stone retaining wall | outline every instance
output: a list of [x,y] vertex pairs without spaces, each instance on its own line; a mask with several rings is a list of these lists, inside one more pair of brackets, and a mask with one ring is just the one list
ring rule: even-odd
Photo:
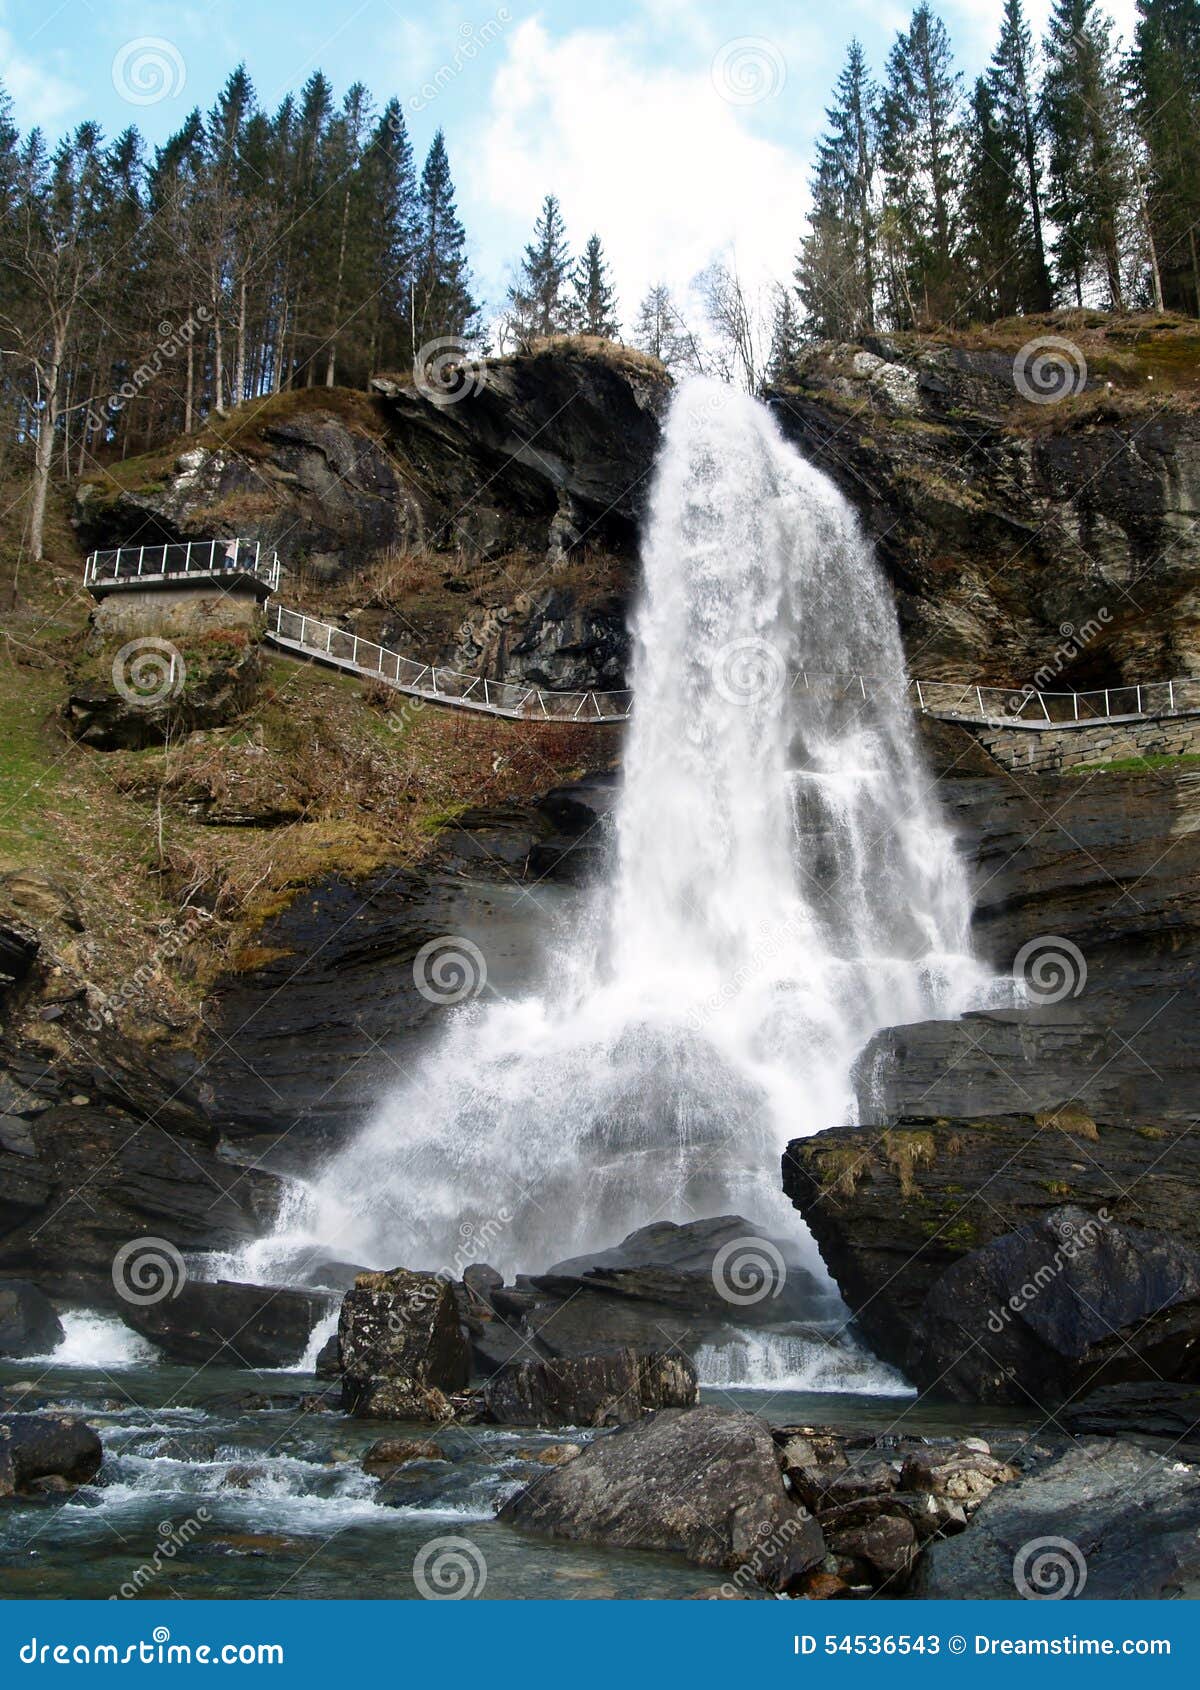
[[998,728],[972,723],[963,724],[996,761],[1017,773],[1024,771],[1040,773],[1067,771],[1086,765],[1151,755],[1192,753],[1200,755],[1200,712],[1189,715],[1156,716],[1132,721],[1106,721],[1087,726],[1043,729],[1007,727]]

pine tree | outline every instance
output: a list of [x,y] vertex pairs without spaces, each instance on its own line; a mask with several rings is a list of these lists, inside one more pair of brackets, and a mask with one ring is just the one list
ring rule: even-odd
[[961,75],[954,69],[950,41],[944,25],[924,2],[914,11],[908,30],[898,36],[889,55],[881,116],[881,159],[892,218],[893,268],[902,293],[893,299],[893,314],[902,321],[917,311],[924,320],[949,317],[956,303],[955,263],[959,232],[958,189],[962,166]]
[[366,371],[401,368],[411,363],[416,347],[412,339],[412,321],[415,314],[416,271],[421,238],[422,210],[412,151],[400,101],[392,98],[383,110],[365,153],[361,170],[363,211],[374,237],[369,247],[363,283],[367,300],[365,314],[370,324]]
[[588,240],[573,277],[572,323],[577,332],[612,340],[619,339],[620,329],[614,288],[611,283],[599,236],[593,233]]
[[1161,277],[1164,302],[1169,308],[1200,315],[1200,0],[1139,0],[1131,74],[1135,119],[1147,157],[1149,219]]
[[657,358],[674,374],[703,372],[703,364],[696,339],[677,309],[666,284],[658,282],[648,290],[639,307],[633,335],[633,344],[639,349]]
[[417,346],[441,338],[467,338],[476,331],[479,310],[471,294],[465,232],[456,212],[455,194],[443,132],[437,130],[427,155],[420,183],[420,229],[414,297]]
[[508,325],[520,345],[527,345],[534,339],[568,331],[571,326],[571,310],[567,287],[572,265],[559,202],[553,194],[547,194],[534,227],[533,239],[526,247],[517,280],[508,292]]
[[1054,251],[1061,275],[1070,282],[1078,305],[1084,302],[1084,287],[1092,268],[1098,265],[1109,302],[1118,310],[1124,307],[1124,290],[1121,266],[1121,225],[1130,189],[1121,140],[1122,121],[1120,92],[1111,43],[1111,27],[1094,0],[1055,0],[1045,44],[1047,68],[1041,95],[1041,112],[1049,143],[1049,213],[1058,230]]
[[1036,74],[1032,36],[1024,17],[1022,0],[1005,0],[999,39],[986,77],[1006,168],[1013,170],[1013,196],[1022,199],[1027,227],[1021,229],[1013,261],[1019,266],[1022,307],[1035,313],[1049,310],[1053,303],[1053,290],[1047,265],[1043,225],[1041,179],[1041,133],[1035,89]]
[[780,286],[776,290],[770,347],[765,374],[766,387],[774,387],[784,383],[801,353],[803,342],[799,317],[794,297],[790,289]]
[[874,328],[876,283],[876,222],[874,184],[878,139],[877,92],[870,79],[862,47],[856,38],[850,45],[846,63],[835,89],[834,104],[827,109],[829,128],[818,142],[808,234],[802,240],[796,275],[799,295],[814,331],[829,338],[851,337]]
[[964,243],[971,279],[969,315],[986,320],[1015,313],[1024,302],[1032,249],[1026,243],[1027,227],[1020,161],[1013,133],[1002,120],[990,77],[979,77],[974,86],[967,132],[966,170],[963,193]]

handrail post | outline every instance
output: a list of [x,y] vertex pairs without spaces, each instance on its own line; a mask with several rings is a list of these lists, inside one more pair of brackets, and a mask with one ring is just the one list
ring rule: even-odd
[[977,685],[975,689],[977,698],[977,703],[979,711],[981,717],[985,715],[982,698],[982,693],[981,688]]
[[917,692],[919,708],[923,712],[925,708],[920,679],[915,682]]
[[190,568],[192,543],[187,541],[186,545],[184,574],[190,572]]
[[[139,548],[139,554],[137,574],[139,578],[141,577],[145,546]],[[119,560],[119,552],[118,554],[118,562]]]
[[1169,709],[1173,714],[1175,707],[1173,689],[1173,680],[1168,682],[1169,698]]
[[1142,689],[1140,683],[1136,687],[1136,692],[1137,714],[1142,715]]
[[1105,714],[1106,719],[1111,715],[1110,707],[1109,688],[1104,688]]

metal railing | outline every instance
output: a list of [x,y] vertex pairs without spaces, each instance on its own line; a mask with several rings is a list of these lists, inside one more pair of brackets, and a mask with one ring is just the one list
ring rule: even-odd
[[498,681],[415,660],[298,611],[276,604],[268,607],[267,637],[285,648],[298,650],[381,682],[407,694],[514,719],[598,723],[621,722],[629,718],[632,701],[631,692],[554,692],[520,683]]
[[[800,669],[787,682],[793,694],[852,705],[870,700],[917,708],[925,714],[984,725],[1043,729],[1161,716],[1200,713],[1200,677],[1187,677],[1170,681],[1125,685],[1081,693],[1054,693],[892,677],[835,677]],[[345,629],[275,603],[268,606],[267,637],[275,643],[378,680],[407,694],[516,719],[602,723],[627,721],[632,711],[632,692],[559,692],[469,674],[411,659]]]
[[1030,688],[1002,688],[960,683],[856,676],[847,682],[802,671],[792,678],[792,690],[808,694],[853,700],[891,696],[897,702],[906,699],[924,713],[986,725],[1015,726],[1039,730],[1154,717],[1200,713],[1200,677],[1185,677],[1159,682],[1122,684],[1083,692],[1048,692]]
[[280,583],[281,565],[275,552],[264,554],[260,541],[237,538],[225,540],[182,542],[151,546],[132,546],[92,552],[85,562],[84,583],[87,588],[159,584],[183,576],[206,576],[218,578],[232,574],[255,577],[274,594]]

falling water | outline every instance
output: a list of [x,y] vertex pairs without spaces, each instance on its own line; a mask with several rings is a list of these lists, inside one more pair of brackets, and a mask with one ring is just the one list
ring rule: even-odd
[[[960,1012],[981,988],[982,973],[969,957],[967,884],[927,784],[902,694],[904,662],[891,600],[852,511],[830,480],[785,444],[768,409],[723,387],[697,379],[680,389],[672,408],[652,496],[633,671],[636,706],[625,757],[613,879],[549,962],[538,990],[510,1001],[483,996],[454,1013],[418,1071],[391,1091],[366,1129],[304,1188],[249,1266],[265,1274],[307,1249],[373,1264],[452,1268],[476,1258],[524,1272],[613,1241],[650,1220],[740,1212],[780,1235],[803,1238],[803,1226],[779,1194],[779,1153],[787,1141],[854,1118],[852,1059],[880,1026]],[[866,697],[835,700],[814,675],[875,677]]]

